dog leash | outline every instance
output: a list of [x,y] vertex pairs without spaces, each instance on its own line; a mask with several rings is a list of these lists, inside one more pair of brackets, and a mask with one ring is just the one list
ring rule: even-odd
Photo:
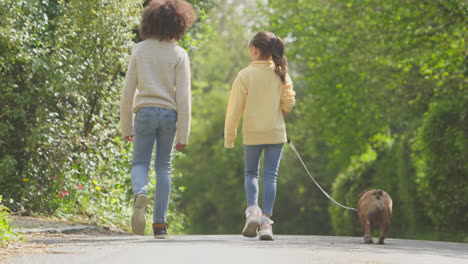
[[299,153],[292,143],[288,136],[287,140],[289,145],[296,155],[302,164],[304,168],[309,176],[320,190],[322,191],[324,195],[334,203],[339,206],[345,209],[353,211],[357,211],[357,209],[355,208],[345,206],[339,203],[332,198],[319,184],[311,174],[307,167],[303,161]]

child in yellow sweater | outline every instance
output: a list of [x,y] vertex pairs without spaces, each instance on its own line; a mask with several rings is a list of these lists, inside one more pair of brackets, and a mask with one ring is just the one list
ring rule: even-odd
[[[234,81],[231,92],[225,120],[225,148],[232,148],[236,137],[238,124],[243,114],[243,121],[242,129],[244,149],[245,171],[245,189],[247,201],[246,218],[246,223],[242,233],[245,237],[256,237],[258,233],[261,240],[273,240],[273,234],[271,225],[273,221],[269,218],[273,215],[273,210],[276,194],[276,179],[283,146],[287,139],[284,118],[292,109],[295,103],[295,93],[290,79],[287,72],[287,62],[283,55],[284,51],[284,45],[281,39],[271,32],[261,31],[256,34],[250,42],[249,47],[252,63],[247,67],[241,70]],[[263,191],[262,210],[258,205],[258,183],[259,159],[264,150]]]

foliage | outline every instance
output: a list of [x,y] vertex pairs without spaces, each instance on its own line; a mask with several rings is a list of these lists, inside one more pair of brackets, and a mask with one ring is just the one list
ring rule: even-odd
[[[55,214],[64,217],[82,215],[93,221],[113,227],[128,228],[131,211],[132,198],[130,176],[131,145],[121,139],[118,127],[119,117],[118,113],[120,93],[130,51],[135,39],[134,30],[138,25],[141,6],[137,1],[117,0],[93,1],[20,1],[2,0],[0,4],[0,46],[1,50],[0,63],[0,137],[0,191],[4,196],[9,208],[29,213]],[[198,23],[193,31],[181,43],[187,47],[194,47],[204,28]],[[178,212],[172,209],[170,217],[181,218]],[[197,1],[199,9],[207,1]]]
[[[415,238],[416,234],[424,231],[422,223],[427,222],[422,215],[422,203],[419,199],[416,189],[417,188],[414,170],[408,162],[408,142],[403,138],[390,138],[387,136],[380,135],[373,138],[374,144],[368,145],[367,151],[357,157],[351,157],[351,163],[348,168],[337,176],[333,185],[332,197],[347,204],[356,206],[361,193],[367,190],[379,188],[384,190],[390,194],[392,198],[394,206],[393,211],[394,218],[399,220],[393,222],[390,235],[392,236],[396,233],[399,237],[406,238]],[[334,232],[338,235],[361,235],[362,230],[355,214],[335,206],[330,206],[329,211],[331,216]],[[380,141],[376,142],[376,138],[380,138]],[[417,228],[417,223],[421,224]],[[398,141],[397,145],[393,144]]]
[[[189,50],[192,64],[193,118],[190,143],[185,152],[177,154],[174,161],[173,201],[168,214],[172,233],[238,233],[243,224],[245,201],[243,186],[243,154],[240,136],[233,150],[223,149],[224,114],[231,84],[237,72],[249,63],[247,43],[255,30],[271,30],[285,40],[290,73],[297,93],[297,105],[287,119],[288,133],[314,176],[337,201],[353,207],[363,189],[382,188],[392,196],[394,203],[394,220],[390,236],[395,237],[464,241],[467,225],[466,210],[467,175],[466,134],[466,43],[468,7],[466,1],[422,1],[320,0],[260,1],[257,8],[252,1],[197,1],[193,1],[200,17],[196,25],[180,43]],[[66,216],[81,214],[92,220],[112,225],[128,225],[132,202],[129,175],[131,144],[124,143],[118,133],[118,100],[130,48],[138,38],[136,31],[140,6],[134,1],[116,0],[94,1],[64,1],[0,0],[0,191],[10,209],[31,212],[46,212]],[[355,215],[330,203],[309,179],[292,151],[285,145],[279,172],[277,200],[275,206],[275,233],[361,235]]]
[[239,70],[248,65],[248,50],[246,45],[249,35],[238,23],[243,19],[249,19],[235,11],[236,6],[223,1],[215,5],[207,23],[212,30],[206,32],[204,40],[191,57],[192,67],[192,121],[190,142],[185,153],[177,158],[174,163],[175,170],[182,176],[174,178],[174,183],[181,192],[180,203],[183,210],[190,220],[188,232],[193,233],[235,233],[243,225],[239,220],[243,216],[244,204],[242,147],[238,140],[235,150],[224,150],[224,115],[231,84]]
[[[447,231],[448,227],[431,221],[428,217],[435,208],[434,201],[448,196],[441,191],[432,194],[432,205],[423,195],[446,185],[459,185],[461,193],[466,187],[466,170],[459,170],[455,178],[443,177],[448,171],[435,170],[440,181],[428,181],[433,176],[423,176],[428,170],[422,165],[427,157],[443,160],[450,159],[451,155],[446,152],[434,152],[434,147],[443,148],[446,144],[458,154],[456,163],[466,163],[466,156],[458,150],[467,136],[458,132],[446,132],[441,124],[448,125],[451,115],[464,116],[460,110],[455,110],[445,115],[435,115],[429,120],[426,113],[433,103],[445,98],[455,105],[454,98],[464,98],[463,88],[466,84],[465,46],[466,26],[463,22],[468,10],[465,1],[410,1],[403,3],[392,1],[279,1],[271,0],[265,8],[265,27],[283,37],[288,44],[286,49],[298,93],[298,103],[293,120],[289,127],[297,142],[301,142],[299,149],[305,160],[311,160],[319,180],[327,188],[334,181],[332,190],[335,199],[354,206],[360,191],[374,187],[386,189],[394,199],[396,223],[392,226],[392,235],[400,237],[427,237],[426,232],[433,232],[433,224]],[[318,214],[323,215],[330,213],[333,232],[339,234],[355,234],[359,231],[353,216],[331,204],[327,212],[326,207],[318,205]],[[452,205],[451,224],[461,230],[467,230],[460,218],[466,208],[461,201]],[[417,154],[411,144],[422,135],[414,131],[426,131],[423,143],[433,142],[431,154]],[[382,131],[387,131],[394,141],[388,148],[374,148],[372,141]],[[368,155],[370,146],[376,158],[362,162],[362,155]],[[430,238],[461,240],[453,235],[442,237],[436,234]],[[447,143],[452,139],[456,134],[458,143]],[[325,229],[329,222],[318,222]],[[426,211],[421,211],[422,203],[426,204]],[[449,164],[453,169],[461,167]],[[439,209],[439,219],[443,212]],[[434,142],[433,137],[441,139]],[[458,128],[453,131],[465,131]]]
[[[273,31],[285,40],[291,75],[297,92],[297,106],[287,120],[289,134],[315,177],[338,201],[354,206],[363,189],[384,188],[393,198],[395,220],[391,235],[397,237],[460,240],[454,236],[443,238],[437,234],[431,235],[433,223],[427,212],[423,210],[424,198],[419,194],[420,182],[416,177],[420,170],[411,157],[415,157],[414,142],[425,114],[432,102],[449,94],[461,95],[464,81],[463,51],[466,29],[461,22],[467,5],[460,1],[448,3],[410,1],[405,5],[392,1],[271,1],[261,6],[261,11],[250,9],[248,15],[261,15],[255,20],[245,23],[247,32],[265,29]],[[221,134],[229,87],[235,73],[248,63],[243,56],[232,56],[241,53],[249,36],[239,34],[242,21],[229,4],[221,3],[209,18],[220,27],[194,54],[194,119],[191,146],[184,159],[178,160],[176,166],[183,176],[177,182],[183,190],[181,204],[191,221],[190,232],[237,233],[242,226],[242,212],[244,207],[242,150],[239,145],[232,151],[223,150]],[[360,230],[355,215],[331,204],[307,177],[293,153],[285,146],[279,174],[277,200],[275,208],[275,232],[294,234],[323,234],[360,235]]]
[[15,241],[19,239],[20,238],[17,232],[13,231],[11,225],[11,220],[9,216],[10,210],[6,207],[3,204],[2,198],[0,195],[0,246],[8,244],[13,241]]
[[[466,183],[468,172],[467,156],[468,142],[466,133],[468,129],[466,119],[468,102],[466,96],[456,98],[446,98],[432,103],[424,118],[423,123],[416,137],[416,159],[418,170],[418,189],[428,215],[432,219],[437,230],[448,230],[463,236],[458,231],[466,227],[468,223],[468,217],[466,213],[468,209],[468,202],[466,198],[468,187]],[[466,236],[459,238],[466,240]]]
[[[2,10],[15,10],[5,14],[6,22],[2,27],[1,39],[7,48],[2,58],[2,81],[5,86],[2,90],[2,126],[6,126],[1,147],[2,159],[15,168],[5,170],[13,174],[3,176],[1,191],[11,203],[7,205],[13,209],[49,213],[82,213],[97,221],[107,223],[113,218],[126,215],[122,208],[128,207],[126,192],[128,177],[123,169],[127,162],[129,146],[123,146],[116,136],[118,117],[118,98],[126,57],[122,56],[132,45],[132,35],[130,30],[136,21],[137,5],[129,2],[115,1],[103,1],[82,3],[57,1],[7,1],[2,3]],[[131,22],[122,25],[122,20]]]
[[[333,184],[333,188],[332,197],[346,204],[352,205],[353,208],[357,203],[361,190],[373,185],[369,183],[368,174],[369,167],[377,160],[377,153],[375,149],[368,145],[367,151],[357,157],[353,158],[347,170],[338,175]],[[359,223],[353,211],[345,211],[341,208],[336,206],[330,206],[329,210],[331,217],[333,229],[337,235],[360,235]],[[369,190],[374,188],[370,187]]]

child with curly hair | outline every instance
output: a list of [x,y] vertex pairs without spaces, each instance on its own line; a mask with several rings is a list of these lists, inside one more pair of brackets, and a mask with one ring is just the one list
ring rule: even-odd
[[192,5],[182,0],[152,0],[143,10],[140,28],[140,35],[144,40],[134,46],[132,52],[128,66],[123,90],[121,95],[120,120],[121,133],[126,140],[133,141],[133,155],[131,173],[132,187],[135,198],[133,215],[131,221],[132,232],[143,236],[146,224],[146,217],[148,178],[148,174],[152,152],[155,145],[155,156],[156,186],[154,203],[153,224],[154,239],[168,239],[166,218],[171,188],[171,173],[172,151],[175,137],[177,150],[182,151],[188,143],[191,117],[191,98],[190,65],[188,53],[176,44],[195,20],[195,15]]

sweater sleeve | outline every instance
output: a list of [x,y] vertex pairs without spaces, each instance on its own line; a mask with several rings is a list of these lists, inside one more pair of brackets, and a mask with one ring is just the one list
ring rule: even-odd
[[240,73],[236,77],[232,86],[228,105],[226,114],[225,123],[224,133],[225,141],[225,148],[234,148],[234,142],[237,136],[237,130],[240,119],[244,111],[247,93],[247,89],[245,81],[240,71]]
[[188,54],[184,51],[182,56],[179,62],[176,66],[175,71],[175,89],[176,95],[177,121],[177,143],[184,144],[188,144],[190,131],[191,115],[191,98],[190,65]]
[[121,133],[123,137],[134,135],[133,120],[133,109],[135,93],[138,82],[136,67],[136,64],[134,56],[134,52],[132,51],[127,69],[124,85],[121,96],[120,111],[120,125]]
[[281,109],[286,112],[290,112],[294,106],[295,104],[295,91],[293,90],[293,86],[292,81],[289,76],[288,74],[286,77],[286,82],[283,86],[283,88],[281,96]]

